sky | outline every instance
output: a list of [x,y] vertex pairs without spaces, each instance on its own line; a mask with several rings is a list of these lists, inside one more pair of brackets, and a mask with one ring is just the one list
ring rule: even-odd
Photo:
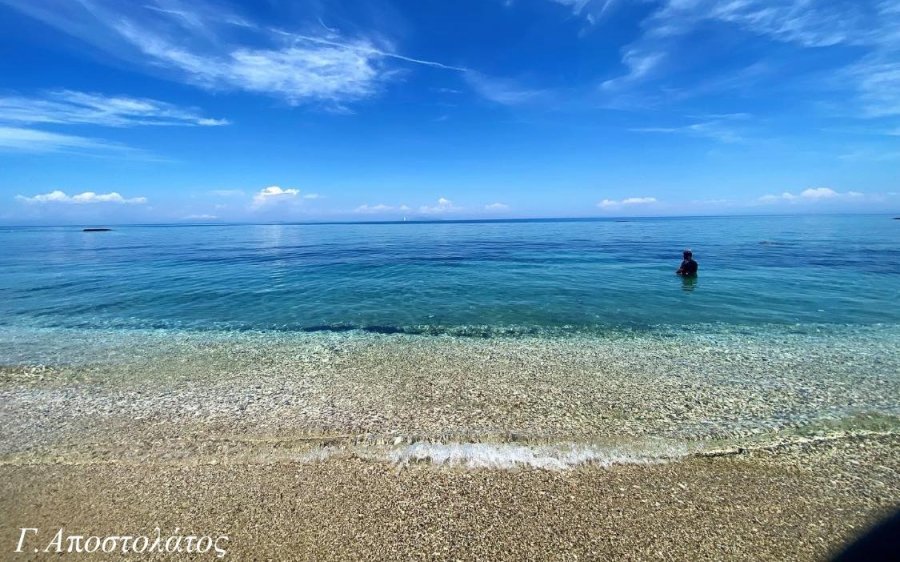
[[900,0],[408,0],[402,1],[0,0],[0,224],[187,223],[811,213],[900,212]]

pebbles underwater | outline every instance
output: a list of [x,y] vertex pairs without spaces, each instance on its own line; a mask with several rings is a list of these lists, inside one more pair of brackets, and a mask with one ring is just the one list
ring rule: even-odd
[[676,460],[691,454],[862,432],[894,432],[900,424],[900,329],[893,326],[773,326],[752,328],[712,325],[628,332],[539,336],[459,337],[357,332],[232,332],[60,330],[0,330],[0,414],[5,430],[0,438],[0,461],[33,462],[43,459],[72,462],[145,462],[202,463],[308,461],[329,457],[351,456],[392,463],[424,462],[484,468],[536,467],[561,470],[583,464],[608,465]]

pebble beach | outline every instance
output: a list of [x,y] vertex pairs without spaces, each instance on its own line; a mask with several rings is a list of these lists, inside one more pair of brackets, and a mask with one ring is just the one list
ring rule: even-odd
[[[5,351],[24,348],[48,361],[5,366],[0,373],[0,452],[4,529],[62,526],[94,533],[176,526],[227,534],[234,559],[476,558],[603,558],[816,559],[829,554],[900,501],[898,421],[900,349],[890,328],[739,331],[699,327],[679,334],[666,331],[559,337],[474,337],[330,333],[215,332],[35,330],[4,334]],[[79,354],[63,349],[67,362],[52,362],[62,340]]]

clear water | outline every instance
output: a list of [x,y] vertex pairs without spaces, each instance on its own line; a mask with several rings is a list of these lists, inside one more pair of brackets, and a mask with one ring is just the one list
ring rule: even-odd
[[[437,332],[471,329],[475,332],[632,329],[714,323],[748,326],[771,324],[900,324],[900,223],[884,216],[818,216],[798,217],[684,218],[614,220],[327,225],[121,226],[110,232],[86,233],[75,227],[0,229],[0,323],[5,326],[103,328],[255,329],[304,330],[362,328],[376,331]],[[695,283],[674,276],[684,246],[693,248],[701,270]]]

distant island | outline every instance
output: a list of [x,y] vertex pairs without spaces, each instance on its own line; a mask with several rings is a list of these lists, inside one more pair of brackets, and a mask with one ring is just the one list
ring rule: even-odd
[[82,232],[103,232],[110,231],[113,229],[109,228],[83,228]]

